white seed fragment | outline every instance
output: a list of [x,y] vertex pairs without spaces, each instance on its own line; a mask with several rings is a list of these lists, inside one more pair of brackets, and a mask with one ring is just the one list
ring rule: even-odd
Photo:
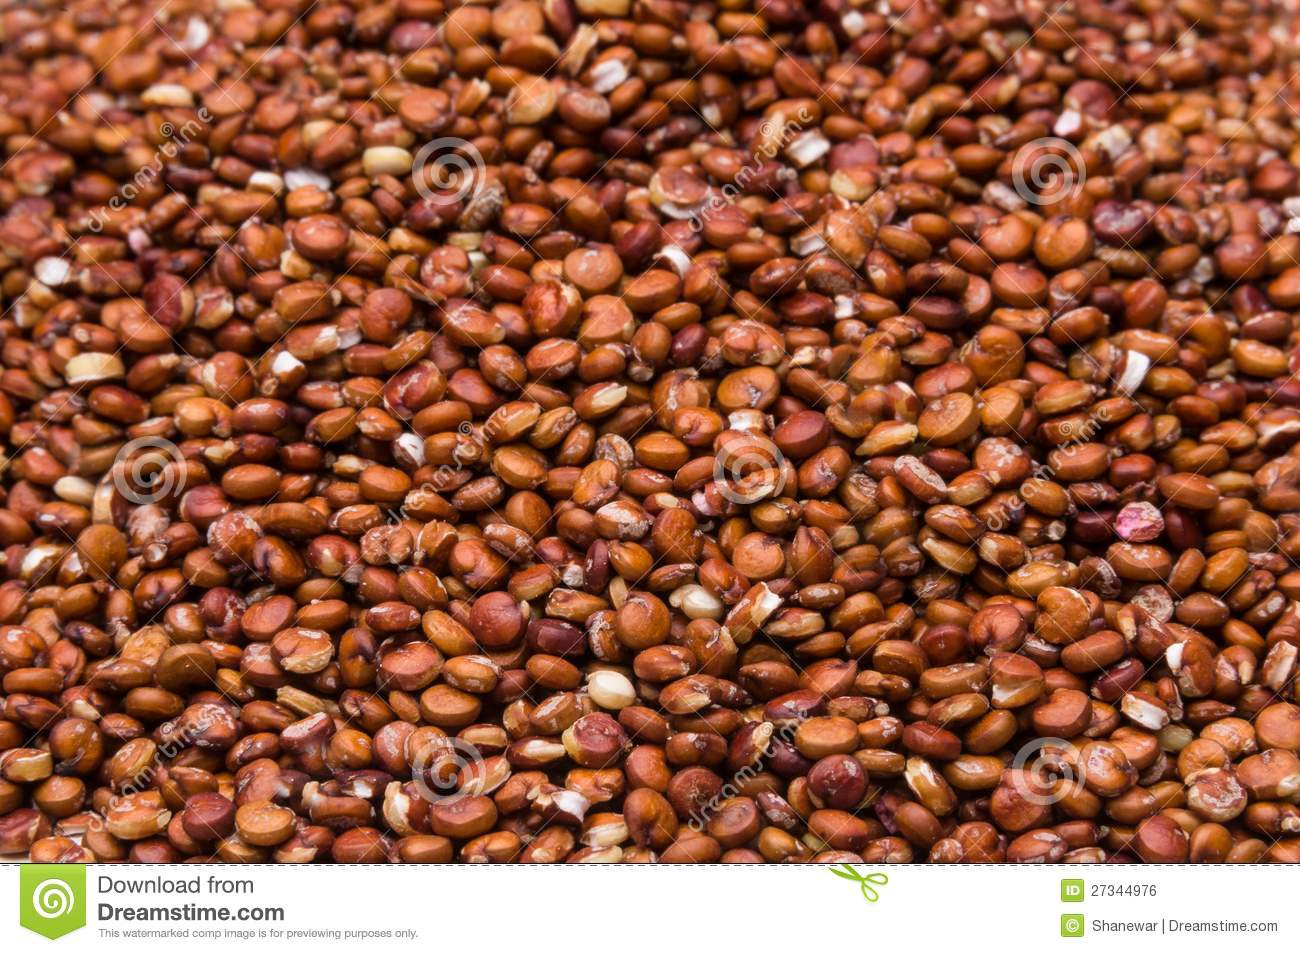
[[405,432],[396,438],[394,442],[394,453],[403,457],[417,467],[423,465],[426,461],[424,442],[417,434]]
[[1169,713],[1160,705],[1136,693],[1130,693],[1125,695],[1121,702],[1121,710],[1123,714],[1136,724],[1149,730],[1158,731],[1170,722]]
[[841,17],[841,27],[846,36],[850,39],[856,39],[866,31],[867,22],[865,17],[859,10],[850,10]]
[[287,188],[291,190],[304,187],[311,186],[328,191],[331,186],[330,178],[316,170],[301,168],[288,170],[284,174],[284,182]]
[[805,168],[825,155],[831,149],[831,143],[820,131],[813,129],[802,133],[794,138],[786,148],[785,153],[798,167]]
[[1124,369],[1117,383],[1117,389],[1127,394],[1132,394],[1140,388],[1152,363],[1150,358],[1140,352],[1132,350],[1125,351]]
[[591,393],[588,417],[596,417],[609,413],[621,406],[628,394],[627,386],[620,384],[609,384],[600,387]]
[[193,16],[187,21],[185,33],[179,44],[187,52],[192,53],[197,52],[207,45],[211,38],[211,31],[204,19],[198,16]]
[[65,259],[53,256],[47,256],[38,260],[34,267],[33,272],[37,280],[50,288],[56,288],[68,282],[72,276],[72,265]]
[[284,377],[306,366],[289,352],[285,350],[277,353],[271,363],[271,372],[277,376]]
[[1109,157],[1113,161],[1123,155],[1131,146],[1133,141],[1129,132],[1123,125],[1115,124],[1108,127],[1097,134],[1096,143]]
[[633,683],[622,673],[611,670],[597,670],[588,677],[587,686],[588,696],[603,709],[617,710],[631,706],[636,700],[636,692]]
[[810,228],[802,231],[795,235],[791,241],[790,248],[795,255],[801,257],[808,257],[827,248],[826,239],[814,229]]
[[681,247],[674,245],[663,246],[656,257],[666,260],[679,277],[684,277],[691,266],[692,262],[690,257]]
[[689,584],[678,588],[671,593],[668,600],[670,605],[678,609],[691,619],[708,618],[714,619],[721,618],[725,608],[723,602],[702,586],[695,584]]
[[264,170],[258,170],[251,174],[248,181],[248,188],[253,191],[259,191],[274,195],[282,192],[285,186],[285,181],[279,174]]
[[619,59],[611,57],[597,64],[591,71],[591,87],[594,91],[603,95],[612,91],[627,80],[629,74],[626,65]]

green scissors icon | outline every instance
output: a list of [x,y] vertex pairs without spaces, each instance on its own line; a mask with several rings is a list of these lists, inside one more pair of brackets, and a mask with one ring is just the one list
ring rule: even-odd
[[829,870],[837,876],[858,883],[863,897],[869,902],[874,903],[880,899],[880,895],[873,885],[882,887],[888,884],[888,876],[882,872],[861,873],[852,866],[846,863],[838,867],[832,866]]

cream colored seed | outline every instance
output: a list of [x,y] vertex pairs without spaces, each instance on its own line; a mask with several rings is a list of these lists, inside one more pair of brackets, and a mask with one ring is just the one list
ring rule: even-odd
[[317,119],[304,124],[301,129],[302,143],[308,148],[313,148],[336,125],[334,121],[327,119]]
[[72,266],[67,260],[53,256],[48,256],[38,260],[34,267],[33,272],[38,281],[51,288],[60,286],[72,279]]
[[314,266],[293,249],[287,249],[281,254],[280,265],[280,270],[282,274],[291,279],[298,280],[308,280],[314,272]]
[[691,619],[709,618],[714,619],[722,618],[725,606],[723,602],[702,586],[690,583],[679,588],[670,595],[668,601],[674,607],[679,609]]
[[411,170],[413,162],[412,154],[406,149],[398,146],[375,146],[366,149],[363,154],[363,168],[367,176],[392,175],[403,175]]
[[193,105],[193,95],[189,89],[179,84],[154,84],[146,89],[141,95],[141,104],[152,107],[171,107],[178,108],[189,107]]
[[554,85],[543,77],[529,77],[514,88],[507,99],[507,121],[513,124],[531,125],[545,120],[556,107],[557,95]]
[[796,137],[786,149],[786,154],[795,164],[801,168],[807,167],[827,153],[830,149],[831,145],[830,141],[818,131],[811,130]]
[[627,67],[622,60],[615,58],[610,58],[593,67],[591,77],[591,88],[602,95],[611,92],[625,81],[629,75]]
[[274,195],[284,191],[285,181],[281,176],[273,172],[258,170],[251,174],[248,181],[248,188],[253,191],[259,191]]
[[592,673],[587,680],[588,696],[603,709],[618,710],[632,705],[636,699],[636,692],[633,683],[622,673],[611,670],[601,670]]
[[623,850],[620,846],[610,846],[606,847],[592,848],[591,852],[574,862],[585,864],[612,863],[618,863],[622,860]]
[[331,184],[329,177],[313,169],[302,168],[287,170],[284,174],[284,183],[288,189],[293,190],[305,187],[315,187],[325,191],[330,190]]
[[58,295],[49,287],[40,281],[34,281],[28,284],[24,300],[32,305],[34,311],[39,312],[50,308],[60,300]]
[[89,481],[81,477],[73,476],[63,476],[56,481],[53,488],[56,496],[65,501],[86,507],[91,504],[94,498],[95,486]]
[[626,824],[619,815],[611,815],[609,820],[589,826],[582,835],[581,839],[582,843],[588,846],[600,848],[616,846],[626,840],[628,836],[628,829]]
[[862,175],[856,175],[847,170],[837,170],[831,177],[829,184],[832,192],[836,195],[847,200],[858,202],[865,201],[875,190],[874,184]]
[[65,379],[70,384],[76,384],[107,380],[124,376],[126,369],[121,359],[113,354],[98,352],[86,352],[75,356],[68,360],[65,369]]
[[583,23],[578,26],[562,56],[560,62],[563,70],[571,76],[577,76],[591,51],[597,46],[599,39],[596,29],[590,24]]
[[599,385],[590,392],[589,413],[593,417],[609,413],[621,405],[626,398],[628,393],[627,387],[621,384],[609,384],[605,385]]

